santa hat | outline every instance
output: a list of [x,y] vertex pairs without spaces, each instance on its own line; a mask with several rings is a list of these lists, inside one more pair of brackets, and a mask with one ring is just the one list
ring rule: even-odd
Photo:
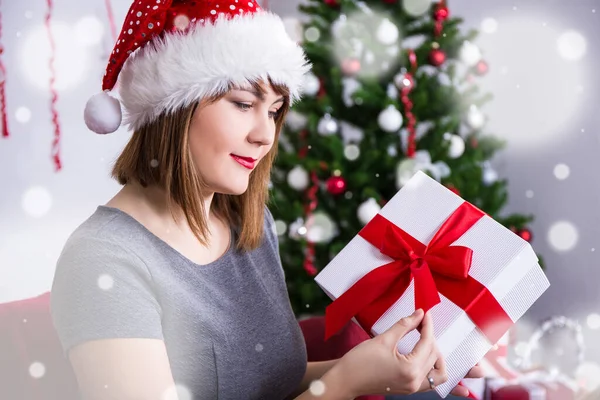
[[[304,76],[311,68],[301,47],[288,36],[282,21],[278,16],[260,8],[256,0],[136,0],[129,10],[119,37],[111,56],[103,81],[102,92],[92,97],[85,107],[84,118],[89,130],[103,134],[115,132],[121,124],[121,102],[125,113],[124,123],[133,131],[151,122],[161,115],[190,105],[205,97],[225,93],[232,85],[241,85],[261,80],[283,85],[289,89],[291,103],[299,99]],[[120,100],[110,95],[118,81]]]

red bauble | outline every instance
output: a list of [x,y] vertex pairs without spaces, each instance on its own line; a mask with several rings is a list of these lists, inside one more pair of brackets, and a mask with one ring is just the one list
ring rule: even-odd
[[531,242],[532,238],[532,234],[531,231],[525,228],[523,229],[521,229],[517,234],[523,239],[528,242]]
[[383,2],[389,4],[393,4],[397,3],[398,0],[383,0]]
[[346,189],[346,182],[344,178],[339,176],[333,176],[328,179],[326,183],[328,192],[333,195],[338,195],[344,193]]
[[475,69],[475,73],[480,76],[484,75],[488,72],[489,68],[488,64],[483,60],[481,60],[476,64]]
[[337,0],[324,0],[324,3],[329,6],[331,7],[335,7],[339,5]]
[[437,7],[436,7],[433,15],[435,20],[438,21],[444,21],[448,19],[449,15],[449,11],[447,7],[442,3],[439,3]]
[[459,196],[461,195],[459,190],[451,184],[446,185],[446,187],[451,191]]
[[445,62],[446,58],[446,55],[442,50],[438,49],[432,49],[429,55],[429,63],[435,66],[439,66],[441,65]]

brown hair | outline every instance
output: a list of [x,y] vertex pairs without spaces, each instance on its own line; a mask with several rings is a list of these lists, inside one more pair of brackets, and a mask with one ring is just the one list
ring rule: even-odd
[[[111,176],[123,185],[135,180],[144,187],[156,185],[167,192],[168,207],[174,217],[173,202],[181,208],[193,233],[203,245],[207,244],[208,227],[205,218],[203,195],[208,188],[193,163],[188,140],[192,118],[197,108],[211,104],[224,97],[224,93],[170,113],[165,113],[152,122],[134,132],[131,138],[116,161]],[[269,79],[269,84],[276,93],[285,97],[284,103],[276,117],[276,133],[272,148],[251,173],[248,188],[244,193],[238,196],[215,193],[211,207],[214,212],[231,226],[238,226],[239,236],[236,244],[238,249],[250,250],[259,247],[263,236],[264,208],[268,199],[268,187],[272,165],[276,156],[279,136],[286,115],[289,109],[289,90],[284,86],[273,84]],[[259,82],[251,83],[254,89],[265,93]]]

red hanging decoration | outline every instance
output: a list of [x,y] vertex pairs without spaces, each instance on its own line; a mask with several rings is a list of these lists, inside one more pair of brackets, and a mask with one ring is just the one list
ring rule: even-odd
[[49,62],[50,72],[51,111],[54,128],[54,136],[52,144],[52,158],[55,165],[55,170],[58,171],[63,167],[60,159],[60,140],[61,132],[58,113],[57,109],[58,95],[55,85],[56,80],[55,59],[55,55],[56,51],[54,39],[51,26],[53,6],[53,0],[47,0],[47,11],[45,19],[45,24],[48,36],[50,47],[50,58]]
[[522,228],[517,234],[523,239],[528,242],[531,242],[533,238],[532,232],[529,230],[525,228]]
[[434,29],[434,37],[438,37],[442,34],[443,28],[443,23],[448,19],[449,15],[449,11],[445,3],[445,0],[440,0],[440,2],[436,5],[433,16],[435,22]]
[[[307,192],[308,202],[305,208],[306,219],[305,222],[307,224],[312,214],[318,205],[317,194],[319,186],[319,180],[315,171],[311,171],[311,177],[312,185]],[[316,276],[317,272],[318,272],[314,264],[315,256],[315,246],[313,242],[307,239],[307,245],[304,263],[303,267],[309,276]],[[308,223],[305,227],[307,231],[310,227]]]
[[114,43],[115,42],[117,41],[117,28],[115,22],[114,17],[110,0],[105,0],[105,4],[107,11],[107,15],[109,23],[111,34]]
[[[7,138],[9,137],[8,120],[7,116],[6,93],[6,69],[1,57],[3,54],[4,50],[1,39],[2,39],[2,15],[0,10],[0,113],[2,133],[2,137]],[[1,5],[1,0],[0,1],[0,7]]]
[[410,49],[408,51],[408,56],[411,67],[410,71],[405,73],[404,78],[408,80],[408,84],[403,85],[401,89],[400,97],[404,107],[404,112],[407,122],[407,130],[409,133],[407,151],[407,156],[413,158],[416,151],[416,132],[415,127],[416,123],[416,119],[412,113],[413,103],[409,96],[410,93],[414,87],[414,77],[417,67],[417,59],[414,50]]

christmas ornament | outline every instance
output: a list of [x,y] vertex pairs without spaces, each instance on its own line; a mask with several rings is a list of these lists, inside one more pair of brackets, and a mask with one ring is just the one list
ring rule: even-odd
[[363,141],[364,133],[362,129],[356,126],[345,121],[341,121],[340,126],[340,132],[343,140],[345,144],[353,142],[357,143]]
[[284,236],[287,231],[287,225],[284,221],[280,220],[275,220],[273,225],[272,228],[275,235],[280,236]]
[[294,110],[290,110],[286,117],[285,123],[291,130],[295,131],[299,131],[305,128],[309,119],[304,115]]
[[307,231],[305,226],[304,225],[304,220],[301,218],[297,218],[296,220],[289,225],[289,237],[295,240],[299,240],[305,236]]
[[415,81],[411,74],[409,74],[405,72],[401,72],[394,76],[393,80],[397,88],[402,89],[406,89],[411,90],[413,89],[415,85]]
[[465,143],[461,136],[447,133],[443,137],[451,143],[448,149],[448,157],[455,159],[463,155],[465,148]]
[[528,242],[531,242],[533,238],[532,237],[532,232],[529,230],[525,228],[520,230],[519,230],[517,234],[523,239]]
[[479,109],[476,105],[471,105],[467,113],[466,117],[466,121],[469,127],[476,130],[482,128],[485,123],[485,117],[483,113]]
[[451,184],[446,184],[448,185],[445,185],[448,189],[454,193],[459,196],[461,196],[461,194],[459,190],[455,186]]
[[481,59],[482,55],[479,47],[469,41],[464,41],[459,50],[459,57],[461,61],[469,67],[474,67]]
[[440,0],[436,6],[434,10],[433,17],[434,21],[434,37],[438,37],[442,35],[443,27],[443,23],[447,20],[449,16],[449,12],[446,6],[445,0]]
[[360,82],[354,78],[348,77],[344,77],[346,78],[342,78],[342,99],[346,107],[351,107],[354,105],[354,101],[352,97],[357,90],[361,88]]
[[342,61],[341,69],[344,75],[349,76],[353,76],[359,73],[359,72],[361,68],[361,64],[359,60],[357,59],[346,59]]
[[399,36],[399,32],[397,26],[388,19],[384,18],[381,22],[376,32],[376,36],[379,42],[385,45],[392,45],[396,43]]
[[416,131],[415,129],[416,119],[412,113],[413,103],[409,96],[415,86],[413,77],[417,69],[417,59],[414,50],[410,49],[408,51],[408,57],[411,67],[411,71],[404,73],[404,78],[401,84],[401,101],[404,107],[405,114],[408,122],[406,128],[409,133],[407,147],[407,153],[408,157],[413,157],[416,150]]
[[374,198],[369,198],[369,199],[360,204],[357,210],[357,216],[360,222],[365,225],[381,210],[380,206]]
[[387,85],[386,94],[388,98],[396,98],[400,95],[399,94],[397,87],[394,84],[390,83]]
[[431,6],[432,0],[403,0],[402,3],[403,8],[406,13],[414,17],[419,17],[427,13]]
[[398,131],[402,125],[403,119],[402,115],[393,105],[389,105],[379,114],[378,119],[378,123],[381,129],[385,131],[390,133]]
[[484,185],[488,186],[494,183],[498,180],[498,175],[496,171],[490,167],[487,167],[483,169],[482,177],[482,181]]
[[302,87],[302,91],[305,95],[310,96],[314,96],[318,93],[321,86],[319,79],[311,72],[305,74],[303,80]]
[[324,3],[329,6],[332,7],[337,7],[339,5],[338,0],[324,0]]
[[[287,36],[282,20],[273,14],[262,10],[256,1],[239,3],[234,0],[213,0],[209,2],[167,1],[140,0],[134,2],[126,15],[123,27],[110,58],[102,84],[102,90],[107,96],[119,80],[119,97],[128,116],[127,123],[131,130],[136,130],[154,121],[159,116],[205,98],[221,93],[223,87],[234,85],[246,85],[250,79],[259,76],[278,76],[281,83],[290,89],[292,104],[300,98],[302,77],[311,69],[302,48]],[[102,117],[89,112],[85,120],[90,129],[97,127],[105,128],[101,121]],[[179,15],[185,15],[197,24],[190,24],[186,31],[181,31],[175,21]],[[248,63],[247,54],[260,54],[263,67]],[[185,68],[176,71],[162,66],[178,65],[185,60]],[[116,109],[111,121],[120,118]],[[246,40],[239,40],[241,29]],[[135,57],[128,56],[135,53]]]
[[338,195],[344,193],[346,189],[346,182],[344,178],[340,176],[333,176],[327,179],[326,184],[327,190],[330,194],[334,195]]
[[325,243],[330,242],[332,238],[336,236],[336,226],[333,220],[324,212],[319,211],[312,214],[307,220],[305,225],[307,230],[306,234],[306,238],[309,242],[316,243]]
[[5,65],[3,61],[3,56],[4,50],[2,42],[2,31],[1,27],[3,16],[0,9],[0,120],[2,133],[2,137],[9,137],[10,135],[8,125],[7,109],[6,94],[6,70]]
[[488,72],[489,68],[488,64],[483,60],[479,60],[481,61],[478,61],[475,67],[475,73],[480,76],[484,75]]
[[52,1],[47,1],[47,12],[45,18],[45,25],[50,45],[50,58],[49,62],[50,74],[50,110],[52,118],[53,129],[54,133],[52,143],[51,155],[55,166],[55,170],[59,171],[62,167],[60,156],[60,150],[61,128],[59,120],[59,116],[57,107],[58,99],[58,93],[56,89],[56,73],[55,62],[56,50],[54,37],[52,27],[52,15],[54,6]]
[[440,66],[444,63],[446,59],[446,55],[445,54],[442,50],[438,49],[432,49],[429,55],[429,63],[435,66]]
[[289,186],[298,191],[301,191],[307,188],[309,184],[309,176],[307,171],[302,167],[298,165],[290,170],[287,176],[287,182]]
[[398,190],[402,188],[413,176],[418,170],[417,161],[413,158],[405,158],[399,162],[396,168],[396,186]]
[[434,10],[433,16],[435,21],[442,21],[440,22],[446,21],[449,17],[449,11],[447,7],[443,1],[437,4]]
[[321,118],[318,124],[317,129],[318,133],[323,136],[329,136],[335,134],[339,129],[337,120],[329,114],[325,114],[325,116]]
[[344,157],[350,161],[353,161],[359,158],[360,154],[360,150],[358,146],[354,144],[350,144],[344,147]]

